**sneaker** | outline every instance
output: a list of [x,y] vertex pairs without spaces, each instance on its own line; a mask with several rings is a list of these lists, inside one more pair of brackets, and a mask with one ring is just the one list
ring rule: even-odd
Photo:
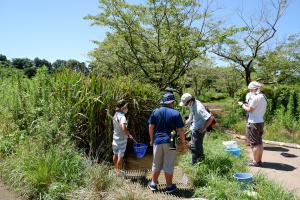
[[152,184],[151,180],[148,184],[148,188],[152,191],[157,191],[158,190],[157,185],[158,184]]
[[177,191],[177,186],[174,184],[171,185],[166,187],[165,192],[167,193],[171,193],[175,191],[176,189]]

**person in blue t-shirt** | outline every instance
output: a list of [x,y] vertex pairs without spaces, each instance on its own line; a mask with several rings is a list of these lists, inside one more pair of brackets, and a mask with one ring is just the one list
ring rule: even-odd
[[161,101],[162,106],[154,110],[148,120],[149,127],[150,145],[151,147],[153,144],[153,152],[152,175],[152,180],[148,183],[148,188],[153,191],[157,190],[157,181],[162,169],[164,172],[167,185],[165,192],[170,193],[177,189],[176,185],[172,183],[176,154],[176,150],[170,148],[171,132],[175,130],[179,133],[180,141],[180,150],[184,151],[186,148],[185,138],[184,131],[184,124],[181,116],[179,112],[174,109],[175,98],[172,93],[167,92],[163,95],[162,102]]

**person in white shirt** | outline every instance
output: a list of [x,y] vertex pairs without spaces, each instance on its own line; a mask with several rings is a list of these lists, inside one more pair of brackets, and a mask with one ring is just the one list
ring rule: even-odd
[[248,86],[248,88],[252,94],[250,99],[249,100],[248,104],[246,104],[242,102],[238,102],[238,103],[245,111],[249,113],[247,121],[246,132],[246,136],[251,148],[252,148],[253,155],[253,159],[252,163],[249,164],[257,167],[261,167],[262,165],[263,146],[262,139],[264,123],[264,116],[266,111],[267,105],[267,100],[265,96],[261,91],[262,84],[258,82],[254,81],[252,81]]
[[127,144],[127,139],[132,137],[127,127],[127,120],[125,116],[125,115],[128,111],[128,107],[126,102],[123,100],[117,101],[117,105],[116,112],[113,118],[113,140],[112,144],[113,152],[113,161],[115,169],[116,174],[119,174],[121,169],[122,169],[122,162],[126,148]]

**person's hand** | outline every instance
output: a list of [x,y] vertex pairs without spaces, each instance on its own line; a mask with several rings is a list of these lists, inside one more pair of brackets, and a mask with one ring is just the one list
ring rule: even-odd
[[130,134],[128,134],[128,137],[131,139],[133,139],[133,136]]
[[153,146],[153,140],[150,140],[150,144],[149,142],[150,146]]
[[186,152],[188,148],[186,144],[182,144],[182,142],[179,147],[179,152],[184,153]]
[[188,118],[185,122],[186,125],[190,125],[190,122]]
[[239,101],[238,104],[240,106],[244,105],[243,104],[243,102]]

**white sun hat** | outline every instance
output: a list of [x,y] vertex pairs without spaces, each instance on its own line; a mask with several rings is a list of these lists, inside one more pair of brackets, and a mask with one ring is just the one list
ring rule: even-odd
[[181,102],[178,104],[181,106],[185,106],[186,105],[188,101],[189,101],[194,97],[192,95],[188,93],[184,93],[181,97]]
[[249,89],[256,89],[262,87],[263,84],[260,83],[255,81],[253,81],[249,83],[248,88]]

